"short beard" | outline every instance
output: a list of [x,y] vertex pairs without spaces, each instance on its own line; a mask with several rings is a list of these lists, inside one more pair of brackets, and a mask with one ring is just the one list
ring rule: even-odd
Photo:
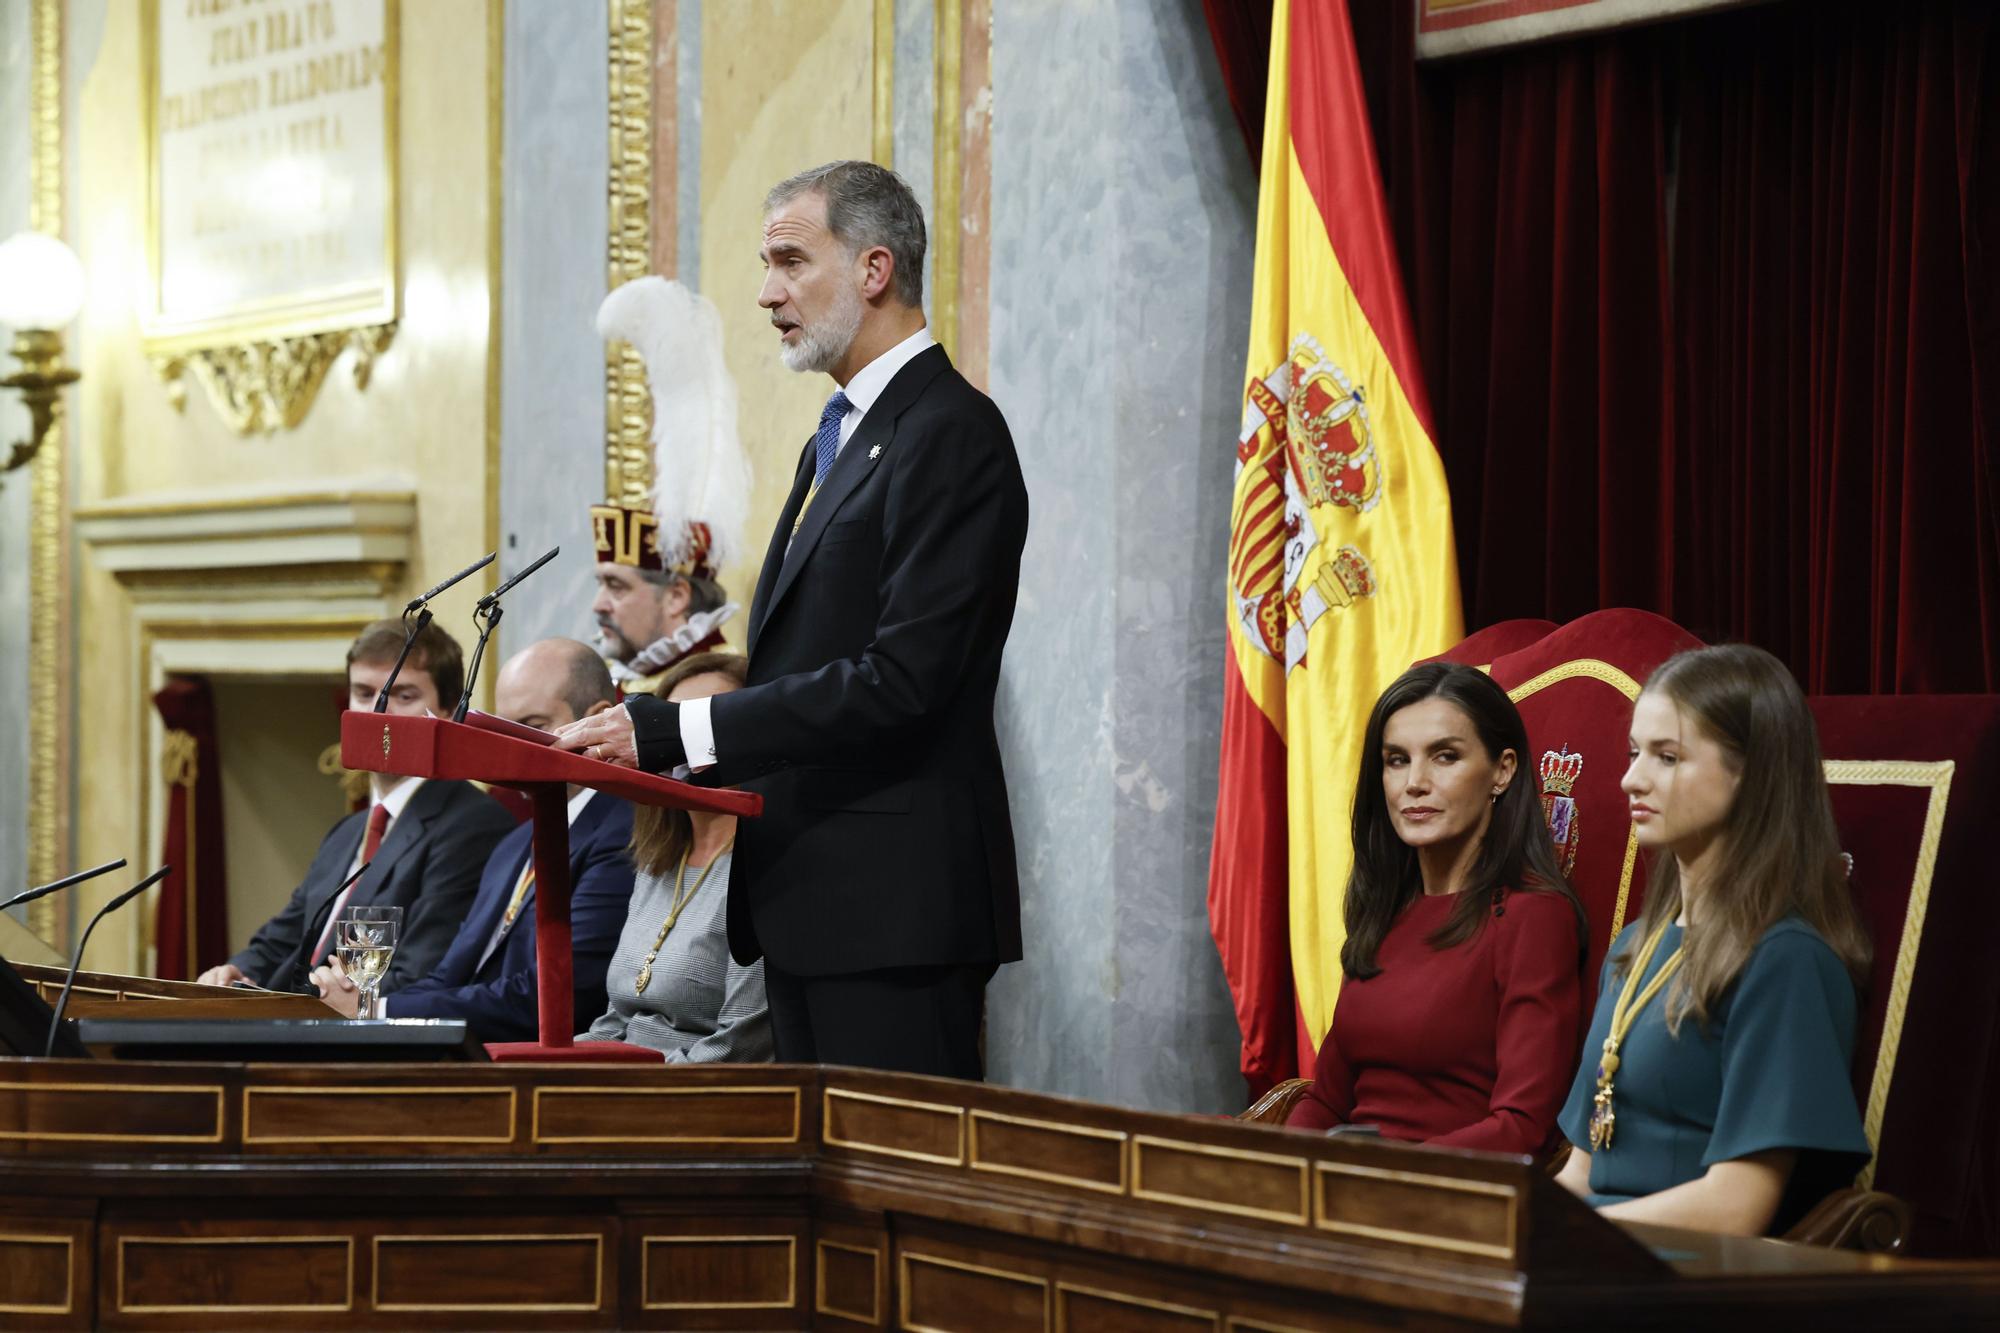
[[844,286],[832,309],[821,321],[801,325],[796,342],[781,345],[781,357],[789,370],[802,373],[827,373],[847,355],[860,329],[864,311],[860,295],[853,288]]
[[628,662],[637,655],[638,650],[616,630],[600,623],[593,635],[594,644],[600,655],[613,661]]

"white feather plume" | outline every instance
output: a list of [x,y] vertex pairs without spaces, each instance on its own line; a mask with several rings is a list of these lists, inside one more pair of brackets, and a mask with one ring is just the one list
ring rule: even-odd
[[721,320],[712,302],[675,281],[648,275],[614,289],[601,304],[596,323],[601,337],[630,342],[645,363],[653,403],[654,505],[662,554],[670,566],[685,558],[688,523],[706,523],[710,532],[710,564],[718,569],[741,554],[751,483],[749,464],[739,441],[737,390],[724,362]]

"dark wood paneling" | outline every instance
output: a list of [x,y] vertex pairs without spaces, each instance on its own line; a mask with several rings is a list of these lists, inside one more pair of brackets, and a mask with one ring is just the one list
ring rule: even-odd
[[450,1086],[389,1088],[330,1084],[323,1087],[290,1088],[250,1087],[243,1092],[242,1141],[247,1148],[297,1151],[310,1148],[353,1147],[372,1149],[415,1146],[431,1152],[484,1148],[510,1144],[516,1136],[519,1096],[513,1088],[482,1089]]
[[830,1088],[825,1092],[823,1104],[824,1141],[831,1146],[902,1159],[956,1165],[965,1161],[964,1111],[960,1106],[855,1090]]
[[1170,1141],[1144,1134],[1134,1139],[1133,1191],[1136,1197],[1242,1216],[1302,1224],[1309,1219],[1308,1162],[1304,1157],[1194,1143]]
[[354,1305],[355,1255],[351,1237],[325,1234],[277,1234],[225,1235],[113,1234],[107,1274],[111,1291],[105,1307],[118,1316],[176,1313],[211,1313],[257,1315],[352,1312]]
[[648,1236],[642,1240],[643,1307],[656,1310],[791,1309],[797,1304],[801,1258],[799,1238],[718,1233],[714,1235]]
[[222,1142],[224,1134],[224,1087],[220,1082],[151,1083],[139,1097],[130,1083],[107,1078],[101,1067],[79,1062],[69,1068],[73,1078],[0,1087],[0,1146],[11,1140],[47,1149],[62,1144],[206,1146]]
[[975,1110],[969,1113],[969,1155],[972,1168],[1120,1195],[1127,1189],[1127,1135],[1119,1132]]
[[601,1233],[519,1230],[497,1228],[483,1233],[382,1235],[374,1238],[371,1304],[377,1311],[412,1313],[479,1312],[517,1314],[601,1311],[606,1303],[608,1248]]
[[913,1330],[933,1330],[944,1333],[1039,1333],[1051,1327],[1051,1292],[1048,1280],[996,1264],[978,1264],[941,1257],[918,1248],[899,1250],[897,1274],[901,1327]]
[[17,1229],[0,1220],[0,1315],[65,1315],[73,1313],[77,1241],[73,1236],[25,1228]]
[[802,1134],[802,1094],[796,1087],[708,1089],[703,1088],[589,1086],[535,1089],[532,1140],[545,1147],[592,1145],[603,1149],[629,1145],[649,1149],[663,1144],[716,1145],[743,1148],[759,1145],[797,1146]]
[[1217,1312],[1128,1294],[1082,1288],[1060,1283],[1056,1291],[1057,1327],[1064,1333],[1217,1333],[1220,1317]]

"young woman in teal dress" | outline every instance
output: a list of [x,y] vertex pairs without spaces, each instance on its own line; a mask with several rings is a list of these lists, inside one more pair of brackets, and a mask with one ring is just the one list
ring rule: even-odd
[[1870,1154],[1850,1080],[1858,1004],[1871,952],[1840,857],[1814,722],[1802,693],[1782,663],[1760,649],[1732,644],[1678,654],[1654,672],[1634,705],[1629,770],[1622,781],[1639,843],[1657,854],[1644,912],[1613,942],[1583,1058],[1558,1124],[1574,1148],[1558,1179],[1612,1217],[1750,1236],[1787,1225],[1826,1192],[1851,1180]]

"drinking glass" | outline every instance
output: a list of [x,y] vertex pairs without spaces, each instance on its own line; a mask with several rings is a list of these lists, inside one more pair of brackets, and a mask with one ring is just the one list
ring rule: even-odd
[[338,953],[343,968],[360,991],[357,1018],[383,1018],[379,987],[389,968],[398,940],[403,911],[400,906],[369,905],[346,907],[336,923]]

